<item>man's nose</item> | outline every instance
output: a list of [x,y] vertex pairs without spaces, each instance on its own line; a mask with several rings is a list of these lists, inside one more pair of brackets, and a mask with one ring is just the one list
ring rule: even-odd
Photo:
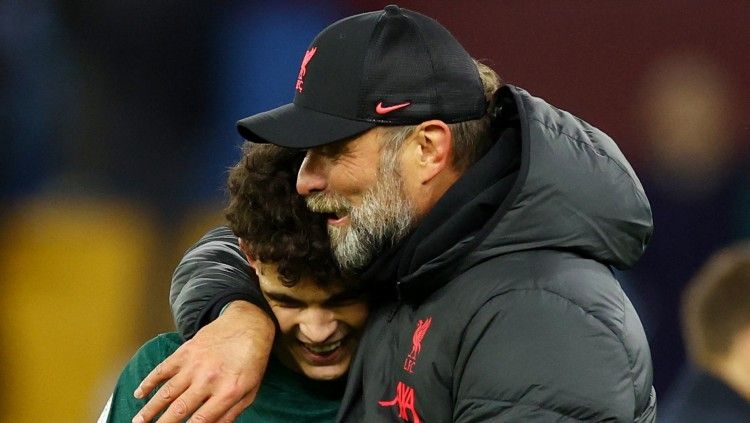
[[312,343],[323,343],[333,336],[337,329],[337,321],[332,311],[321,309],[314,308],[305,310],[300,317],[299,327],[300,329],[300,341]]
[[314,152],[314,150],[309,150],[303,161],[298,173],[296,188],[300,195],[305,196],[325,190],[327,183],[327,179],[325,158]]

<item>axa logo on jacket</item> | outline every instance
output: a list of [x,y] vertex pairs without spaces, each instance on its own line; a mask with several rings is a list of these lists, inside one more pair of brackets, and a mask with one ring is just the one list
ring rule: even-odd
[[[392,399],[379,401],[378,404],[383,407],[389,407],[397,405],[399,410],[398,414],[401,419],[408,422],[420,423],[420,418],[416,409],[414,388],[401,381],[399,381],[396,387],[396,391],[395,395]],[[432,316],[418,320],[417,325],[412,336],[412,346],[404,361],[403,370],[410,374],[414,374],[417,361],[422,348],[422,343],[432,323]]]

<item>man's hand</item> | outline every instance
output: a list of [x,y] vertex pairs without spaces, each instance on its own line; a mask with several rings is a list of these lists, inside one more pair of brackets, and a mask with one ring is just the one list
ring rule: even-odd
[[156,423],[179,423],[190,417],[190,422],[233,422],[241,412],[253,402],[258,391],[270,354],[275,332],[275,325],[269,316],[258,307],[245,301],[233,301],[221,316],[197,332],[194,338],[186,342],[151,372],[134,392],[135,398],[144,398],[161,383],[166,382],[133,419],[132,422],[150,422],[160,411],[166,410]]

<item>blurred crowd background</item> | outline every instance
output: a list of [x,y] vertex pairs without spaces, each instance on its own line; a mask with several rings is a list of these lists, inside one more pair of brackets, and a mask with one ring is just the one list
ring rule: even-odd
[[[276,1],[98,0],[0,0],[0,130],[5,140],[0,157],[0,364],[0,421],[73,423],[96,420],[122,366],[140,344],[157,333],[174,329],[167,301],[171,273],[182,254],[204,231],[222,222],[225,170],[238,158],[241,141],[233,126],[238,119],[291,101],[300,61],[312,37],[328,24],[350,14],[382,8],[388,2],[361,0],[318,2],[280,0]],[[685,361],[677,314],[681,289],[702,262],[717,249],[750,234],[750,2],[738,0],[717,3],[670,0],[651,2],[405,0],[398,4],[433,16],[452,31],[472,55],[493,66],[506,82],[522,87],[600,127],[617,141],[643,181],[654,211],[655,233],[642,261],[619,276],[643,319],[652,350],[658,396],[663,400]]]

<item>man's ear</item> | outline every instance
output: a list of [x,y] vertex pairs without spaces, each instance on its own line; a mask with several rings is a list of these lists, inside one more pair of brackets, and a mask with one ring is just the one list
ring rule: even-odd
[[451,130],[446,123],[440,120],[430,120],[422,123],[418,126],[413,140],[415,144],[413,151],[415,155],[414,159],[420,170],[419,175],[420,182],[423,184],[427,183],[446,170],[453,171],[452,163],[453,147],[453,142]]
[[250,253],[247,243],[241,238],[238,238],[238,241],[240,249],[243,253],[247,259],[251,267],[255,270],[256,274],[260,273],[259,272],[258,263]]

